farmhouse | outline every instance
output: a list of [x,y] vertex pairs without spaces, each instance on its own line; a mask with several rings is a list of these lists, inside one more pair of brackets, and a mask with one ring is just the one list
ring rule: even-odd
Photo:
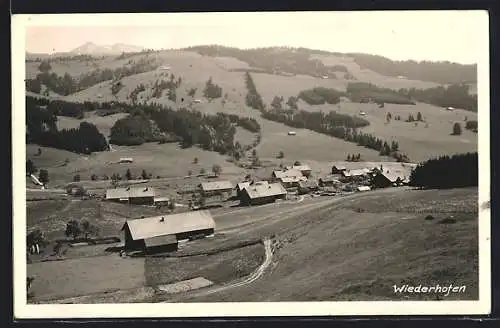
[[273,183],[269,184],[254,185],[244,188],[241,193],[240,200],[240,205],[256,205],[274,202],[277,199],[285,199],[287,193],[283,186],[279,183]]
[[121,230],[125,251],[142,251],[148,254],[165,251],[175,251],[178,247],[178,241],[183,240],[190,240],[210,235],[214,233],[215,227],[215,223],[212,217],[208,211],[194,211],[177,214],[157,216],[153,217],[127,220]]
[[311,174],[311,168],[307,165],[296,165],[298,166],[294,166],[290,169],[295,170],[297,170],[301,172],[305,177],[309,177]]
[[307,181],[307,178],[303,176],[293,176],[291,177],[281,177],[277,179],[285,188],[298,188],[300,182]]
[[338,165],[333,165],[332,168],[331,173],[334,174],[343,174],[341,173],[345,171],[348,169],[344,166]]
[[386,171],[376,174],[373,178],[373,186],[377,188],[384,188],[392,186],[400,186],[408,183],[409,179],[404,172],[392,171]]
[[367,177],[370,171],[367,169],[358,169],[354,170],[347,170],[342,172],[343,178],[347,181],[358,181],[363,179]]
[[298,192],[301,194],[306,194],[312,192],[317,191],[319,188],[318,184],[314,181],[310,180],[305,180],[307,181],[300,181],[299,184]]
[[340,182],[333,176],[329,175],[331,176],[321,177],[318,181],[318,183],[320,187],[328,187],[333,186]]
[[120,158],[119,163],[132,163],[134,161],[133,158]]
[[153,205],[156,193],[154,188],[148,187],[129,187],[125,188],[118,188],[110,189],[106,190],[106,195],[105,199],[109,201],[125,202],[125,203],[141,205]]
[[294,169],[288,169],[286,170],[279,170],[273,171],[272,176],[274,179],[278,179],[287,177],[291,177],[296,178],[303,177],[303,175],[301,171]]
[[238,183],[236,187],[237,196],[240,197],[241,193],[245,188],[255,185],[268,185],[268,181],[247,181],[239,183]]
[[231,193],[234,187],[230,181],[224,181],[220,181],[204,182],[199,185],[199,187],[203,196],[207,197],[221,195],[227,195]]

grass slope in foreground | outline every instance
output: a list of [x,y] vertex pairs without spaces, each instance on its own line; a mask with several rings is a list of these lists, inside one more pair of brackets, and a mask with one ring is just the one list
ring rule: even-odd
[[[477,188],[448,190],[408,191],[374,194],[353,200],[346,200],[303,215],[255,230],[251,234],[276,233],[279,243],[271,268],[260,280],[248,286],[189,300],[194,302],[237,301],[297,301],[432,300],[438,299],[437,294],[394,294],[393,285],[410,284],[467,286],[464,294],[439,295],[442,300],[472,300],[478,298],[478,251]],[[455,223],[445,224],[440,220],[454,215]],[[426,215],[433,215],[435,220],[425,220]]]

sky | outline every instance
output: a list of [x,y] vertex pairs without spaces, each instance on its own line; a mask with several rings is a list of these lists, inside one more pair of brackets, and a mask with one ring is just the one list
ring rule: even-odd
[[485,51],[482,42],[488,39],[488,17],[486,11],[382,11],[376,12],[335,12],[223,13],[137,14],[37,15],[29,17],[26,30],[26,51],[36,53],[67,52],[87,42],[103,45],[122,43],[157,49],[181,48],[194,45],[216,44],[241,48],[248,48],[272,46],[294,46],[338,52],[355,52],[381,55],[396,60],[424,60],[439,61],[444,60],[466,64],[478,63],[479,51]]

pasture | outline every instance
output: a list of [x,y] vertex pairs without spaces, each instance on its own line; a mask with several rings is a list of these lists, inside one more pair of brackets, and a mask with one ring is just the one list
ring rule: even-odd
[[[321,111],[326,112],[334,110],[339,113],[353,115],[359,115],[362,110],[366,115],[361,117],[369,121],[370,125],[359,130],[363,132],[372,134],[385,140],[397,140],[402,151],[408,154],[411,161],[420,162],[439,155],[447,154],[452,155],[458,153],[472,152],[477,151],[477,134],[465,129],[465,117],[469,120],[477,120],[477,113],[457,109],[450,111],[432,105],[421,103],[409,105],[385,104],[384,108],[380,108],[375,104],[364,104],[348,102],[342,102],[336,105],[320,105],[312,106],[300,102],[304,105],[299,108],[310,111]],[[418,111],[422,114],[424,122],[405,122],[411,113],[416,120]],[[454,123],[460,123],[462,130],[462,134],[457,136],[451,135]],[[386,119],[389,112],[392,118],[388,124]],[[401,116],[401,121],[395,120],[395,116]]]
[[[163,51],[147,55],[155,58],[158,64],[171,67],[169,70],[157,70],[125,77],[121,80],[123,87],[115,97],[111,93],[111,81],[104,82],[62,98],[69,101],[111,101],[115,100],[129,102],[128,95],[141,83],[146,86],[146,91],[139,93],[139,101],[156,102],[176,108],[187,107],[209,114],[220,112],[256,118],[262,127],[262,140],[256,149],[260,159],[279,164],[275,157],[282,150],[287,160],[311,161],[323,166],[328,162],[345,160],[347,154],[361,154],[364,161],[393,161],[388,158],[379,156],[378,152],[311,131],[290,128],[282,124],[261,119],[259,112],[246,106],[245,101],[246,90],[243,72],[234,72],[229,70],[249,68],[248,64],[233,58],[202,56],[194,52],[178,51]],[[466,115],[469,120],[477,119],[477,113],[458,110],[446,111],[437,107],[420,103],[414,106],[386,104],[384,108],[378,109],[376,105],[345,102],[335,105],[310,106],[301,101],[298,108],[314,111],[321,110],[325,112],[333,110],[354,116],[361,111],[367,112],[366,118],[371,124],[361,130],[387,140],[397,139],[402,151],[408,154],[411,161],[419,162],[441,154],[452,154],[477,150],[477,135],[463,128],[462,136],[450,136],[454,122],[460,122],[464,127]],[[56,175],[93,174],[107,174],[117,167],[105,163],[114,161],[118,156],[137,157],[138,162],[130,167],[150,171],[156,176],[183,176],[190,170],[196,173],[201,167],[190,165],[186,158],[202,157],[212,164],[224,164],[223,171],[234,173],[241,171],[217,154],[209,154],[198,149],[179,150],[175,145],[157,145],[147,144],[137,147],[112,147],[116,152],[95,154],[88,157],[80,157],[78,163],[72,162],[65,168],[58,169]],[[302,90],[319,86],[344,90],[349,81],[342,79],[322,79],[299,75],[290,77],[260,73],[251,73],[256,85],[265,103],[269,104],[276,95],[285,97],[295,96]],[[434,83],[386,77],[370,71],[363,70],[350,58],[328,55],[314,56],[328,65],[345,65],[358,81],[373,83],[381,87],[396,88],[423,88],[434,87]],[[175,103],[167,99],[165,90],[161,98],[151,98],[151,88],[155,81],[169,78],[171,73],[183,80],[177,91],[177,99]],[[223,95],[228,95],[224,106],[220,98],[210,102],[201,94],[209,77],[223,89]],[[100,117],[88,112],[85,120],[97,125],[101,132],[107,136],[111,125],[124,114],[117,114],[106,117]],[[117,60],[113,57],[93,61],[93,66],[115,68],[131,60],[136,60],[145,55],[137,55],[125,60]],[[74,74],[82,73],[87,64],[75,61],[67,63],[55,63],[54,70],[63,73],[75,66]],[[418,124],[404,122],[410,112],[415,116],[420,111],[427,122]],[[81,121],[69,118],[59,118],[58,127],[75,127]],[[252,136],[245,131],[237,131],[236,140],[246,145]],[[186,94],[190,88],[197,88],[194,98]],[[27,63],[27,72],[36,69],[35,63]],[[386,115],[390,112],[394,119],[386,125]],[[286,134],[291,130],[297,130],[297,135],[292,137]],[[403,121],[394,121],[395,115],[400,115]],[[194,99],[200,99],[202,103],[190,103]],[[154,159],[148,151],[154,151]]]
[[[149,143],[138,146],[112,146],[112,151],[99,152],[88,155],[79,155],[64,151],[31,145],[27,145],[28,158],[32,160],[39,169],[47,169],[49,174],[49,187],[54,187],[67,184],[73,180],[74,175],[79,174],[82,180],[90,180],[92,174],[97,175],[102,180],[104,174],[110,177],[115,173],[120,174],[123,178],[128,168],[134,176],[139,176],[144,169],[154,177],[169,178],[174,178],[186,176],[190,170],[196,176],[202,168],[209,174],[214,164],[220,165],[224,174],[241,174],[244,170],[225,160],[226,156],[213,152],[202,150],[196,147],[186,149],[182,149],[176,144],[166,144]],[[118,163],[121,157],[132,157],[135,162],[126,164]],[[33,156],[38,148],[42,149],[42,156]],[[70,161],[64,166],[65,159]],[[198,162],[194,163],[194,158],[198,158]]]
[[338,65],[342,65],[346,67],[350,74],[354,76],[356,80],[373,84],[383,88],[397,89],[404,88],[410,89],[409,88],[425,89],[438,86],[437,83],[427,81],[411,80],[404,78],[385,76],[371,70],[362,68],[355,62],[353,58],[346,56],[339,56],[331,54],[326,55],[322,54],[311,55],[311,59],[316,59],[321,61],[325,65],[331,66]]
[[[394,294],[393,285],[405,283],[410,284],[446,285],[451,284],[467,286],[465,294],[440,295],[440,299],[478,299],[478,289],[477,188],[441,191],[401,191],[392,195],[389,207],[386,193],[365,194],[361,197],[342,200],[331,205],[323,206],[284,220],[276,219],[274,224],[261,225],[256,224],[246,232],[240,229],[239,236],[245,237],[276,233],[277,245],[271,271],[253,285],[188,300],[197,302],[214,301],[234,302],[243,301],[302,301],[401,300],[436,299],[436,294]],[[454,215],[456,223],[446,224],[441,220]],[[424,219],[429,214],[435,216],[434,220]]]

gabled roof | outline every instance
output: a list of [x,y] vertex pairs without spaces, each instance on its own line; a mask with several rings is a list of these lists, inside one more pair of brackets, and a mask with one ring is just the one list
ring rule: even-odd
[[128,187],[126,188],[122,188],[106,189],[106,199],[123,199],[143,197],[155,197],[155,189],[150,187]]
[[336,182],[339,180],[334,177],[336,176],[328,175],[330,176],[321,177],[319,180],[322,182]]
[[244,181],[246,182],[241,182],[237,184],[237,189],[242,190],[247,187],[251,185],[249,184],[252,182],[248,181]]
[[290,183],[303,181],[307,181],[307,178],[303,176],[292,176],[290,177],[280,177],[279,180],[283,183]]
[[229,181],[214,181],[210,182],[205,182],[201,183],[201,189],[204,191],[209,191],[222,190],[233,189],[233,184]]
[[122,229],[123,229],[128,225],[133,240],[146,239],[161,236],[171,235],[185,232],[209,229],[215,229],[215,223],[211,215],[208,211],[191,211],[193,212],[188,212],[170,215],[157,216],[146,218],[127,220]]
[[284,195],[287,193],[285,189],[281,184],[282,183],[271,183],[273,184],[263,185],[253,185],[248,187],[244,189],[250,198],[253,199],[272,196]]
[[407,172],[397,171],[385,171],[380,174],[383,176],[389,181],[392,183],[396,182],[399,180],[398,179],[403,182],[408,182],[409,180],[409,176],[405,173]]
[[303,176],[302,172],[296,169],[291,169],[284,171],[278,170],[280,171],[274,171],[273,173],[276,178],[291,177],[301,177]]
[[343,171],[342,174],[346,177],[350,177],[361,176],[365,175],[370,171],[366,169],[354,169],[356,170]]
[[359,191],[369,191],[372,189],[368,186],[358,186],[357,189]]
[[269,184],[268,181],[263,180],[261,181],[248,181],[242,182],[237,184],[237,188],[240,190],[242,190],[247,187],[255,185],[267,185]]
[[292,169],[293,169],[301,171],[311,171],[311,168],[307,165],[300,165],[296,166],[293,166]]

